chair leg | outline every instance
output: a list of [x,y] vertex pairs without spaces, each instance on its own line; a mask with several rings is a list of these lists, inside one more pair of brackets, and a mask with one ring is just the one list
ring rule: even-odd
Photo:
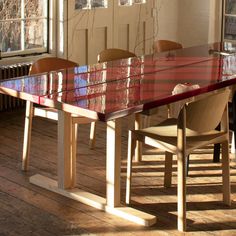
[[231,204],[231,193],[230,176],[230,168],[229,151],[229,142],[227,141],[223,143],[222,144],[222,171],[223,191],[223,201],[225,204],[230,206]]
[[[135,150],[135,156],[134,158],[135,162],[139,162],[142,161],[142,143],[138,141],[136,141]],[[138,130],[142,129],[142,115],[140,113],[136,113],[138,114],[135,114],[135,130]]]
[[173,158],[173,154],[169,152],[165,152],[165,165],[164,180],[164,186],[167,187],[171,187],[172,175],[172,166]]
[[[236,150],[236,93],[235,91],[233,96],[232,103],[232,118],[233,120],[232,129],[234,136],[234,149],[233,153],[236,153],[235,148]],[[236,161],[235,156],[234,157],[234,161]]]
[[214,144],[214,147],[213,160],[214,163],[220,162],[220,144]]
[[130,204],[131,192],[131,188],[132,170],[132,159],[134,155],[136,143],[136,141],[137,140],[133,139],[132,131],[129,131],[128,138],[128,147],[127,164],[127,169],[126,186],[126,204]]
[[76,161],[77,145],[77,140],[78,136],[77,138],[78,130],[78,123],[72,123],[72,133],[71,146],[72,160],[71,158],[72,164],[71,181],[73,188],[76,184]]
[[91,124],[90,133],[90,139],[89,143],[90,149],[94,149],[95,145],[96,137],[95,139],[96,135],[96,122],[92,122]]
[[186,178],[185,173],[186,175],[186,169],[185,171],[186,164],[184,156],[185,155],[179,154],[177,156],[178,165],[177,170],[178,168],[178,230],[183,231],[187,230],[186,229]]
[[177,226],[178,230],[182,232],[186,230],[186,129],[185,131],[186,123],[186,114],[185,105],[180,112],[178,119],[177,140],[177,146],[178,150],[177,155],[177,167],[178,179],[177,177],[178,184],[177,188],[178,206],[178,219]]
[[[216,144],[214,144],[213,160],[214,163],[216,163],[220,162],[220,144],[218,143]],[[216,130],[220,130],[220,125],[218,125],[216,129]]]
[[28,170],[29,162],[30,147],[31,139],[32,120],[33,114],[33,103],[29,101],[26,101],[26,107],[25,120],[24,137],[23,146],[22,163],[22,169],[23,171],[27,171]]
[[236,143],[235,137],[235,133],[233,130],[232,134],[231,145],[231,153],[234,154],[235,154],[235,141]]
[[186,176],[188,176],[189,170],[190,156],[191,155],[188,155],[186,161]]

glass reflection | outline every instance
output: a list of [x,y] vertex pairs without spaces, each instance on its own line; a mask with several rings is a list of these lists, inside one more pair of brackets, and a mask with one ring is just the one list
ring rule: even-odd
[[236,39],[236,17],[228,16],[226,16],[225,19],[225,39],[229,39],[232,40]]
[[31,94],[40,96],[47,95],[48,91],[47,87],[48,83],[48,79],[47,75],[39,75],[41,76],[27,77],[23,77],[20,79],[13,79],[7,80],[0,82],[0,86],[8,88],[19,92],[23,92]]
[[223,67],[222,80],[226,80],[231,79],[236,76],[236,55],[232,55],[230,56],[224,57],[223,60]]

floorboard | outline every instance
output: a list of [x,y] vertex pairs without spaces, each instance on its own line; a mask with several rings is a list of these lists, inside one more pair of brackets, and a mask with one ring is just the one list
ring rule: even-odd
[[[30,168],[28,172],[21,172],[21,158],[23,138],[24,110],[0,113],[0,236],[9,235],[87,235],[144,235],[182,235],[176,229],[177,225],[176,168],[176,158],[174,162],[173,184],[171,188],[163,188],[164,155],[161,151],[145,147],[143,154],[143,161],[133,166],[132,199],[132,206],[157,216],[157,223],[153,226],[148,228],[139,226],[93,208],[40,188],[29,183],[29,177],[37,173],[56,179],[57,131],[57,124],[51,121],[35,118],[33,122]],[[236,235],[236,168],[231,168],[232,194],[232,206],[228,207],[222,204],[221,183],[222,179],[220,163],[212,163],[212,147],[207,147],[191,155],[189,176],[187,180],[187,215],[188,231],[185,235]],[[104,123],[98,122],[97,138],[95,150],[88,149],[89,125],[80,125],[78,136],[77,172],[77,185],[81,188],[104,197],[106,192],[105,187],[105,144],[106,132]],[[131,124],[130,119],[124,119],[122,134],[122,159],[121,198],[124,203],[125,197],[125,181],[127,146],[127,127]],[[232,155],[232,167],[235,165]]]

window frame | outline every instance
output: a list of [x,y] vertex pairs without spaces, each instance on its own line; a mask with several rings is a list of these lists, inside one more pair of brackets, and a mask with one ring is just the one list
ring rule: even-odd
[[47,24],[48,30],[47,49],[42,48],[34,49],[21,50],[9,52],[1,52],[0,63],[4,65],[7,64],[12,64],[24,61],[32,61],[36,60],[34,58],[38,59],[40,57],[52,54],[54,57],[57,53],[57,40],[56,42],[57,34],[57,26],[56,22],[60,19],[57,19],[59,14],[58,13],[58,9],[59,1],[57,0],[46,0],[48,1],[48,5]]

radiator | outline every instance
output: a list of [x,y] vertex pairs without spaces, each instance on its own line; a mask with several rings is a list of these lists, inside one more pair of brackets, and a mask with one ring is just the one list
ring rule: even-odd
[[[10,79],[11,78],[23,76],[28,75],[30,66],[31,66],[31,63],[18,63],[18,64],[2,66],[0,66],[0,80]],[[25,105],[25,101],[6,95],[0,94],[0,111],[8,111],[17,108],[24,107]]]

